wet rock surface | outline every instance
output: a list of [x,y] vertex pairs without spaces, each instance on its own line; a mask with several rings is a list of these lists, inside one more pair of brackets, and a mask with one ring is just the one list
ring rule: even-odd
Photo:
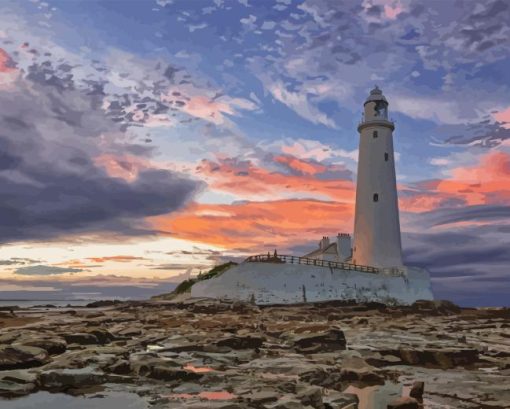
[[176,303],[162,301],[140,302],[98,302],[83,308],[53,308],[44,312],[36,308],[15,311],[18,321],[14,327],[4,323],[0,335],[0,398],[18,399],[22,396],[43,391],[80,395],[112,390],[139,394],[151,408],[231,408],[306,409],[437,408],[509,408],[510,401],[510,309],[462,309],[448,302],[419,302],[409,307],[391,307],[376,303],[360,304],[346,302],[258,307],[245,303],[199,299]]

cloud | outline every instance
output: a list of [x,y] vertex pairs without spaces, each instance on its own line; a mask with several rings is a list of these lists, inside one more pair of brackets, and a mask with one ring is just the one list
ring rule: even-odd
[[140,260],[146,260],[146,258],[144,257],[140,257],[125,255],[119,255],[115,256],[94,257],[86,259],[97,263],[102,263],[111,261],[114,262],[128,262]]
[[0,260],[0,266],[17,265],[33,264],[38,262],[40,260],[36,260],[27,258],[18,258],[14,257],[6,260]]
[[226,158],[215,161],[203,160],[197,169],[198,173],[207,179],[211,188],[232,193],[255,197],[278,198],[297,196],[304,197],[318,197],[322,196],[344,202],[352,203],[354,199],[354,185],[351,179],[352,173],[341,165],[324,165],[313,160],[306,160],[297,158],[290,155],[279,155],[266,158],[264,163],[258,166],[252,161],[239,158]]
[[315,107],[310,97],[303,92],[295,92],[287,90],[283,84],[278,83],[275,83],[268,85],[268,89],[275,99],[292,109],[299,115],[313,123],[320,124],[333,128],[337,127],[334,121]]
[[142,157],[148,155],[149,150],[131,143],[128,136],[101,108],[101,100],[97,95],[76,89],[71,78],[59,78],[49,64],[42,65],[32,64],[25,78],[18,79],[15,89],[0,92],[0,104],[3,108],[0,117],[0,144],[1,150],[0,191],[4,199],[0,205],[0,241],[52,238],[64,234],[92,231],[110,231],[133,234],[144,232],[143,217],[165,213],[181,208],[197,189],[198,183],[180,174],[167,170],[150,167],[140,170],[134,179],[130,181],[111,176],[95,163],[97,157],[106,154],[134,154]]
[[[451,177],[443,179],[425,181],[402,187],[399,192],[400,202],[400,208],[406,211],[415,212],[429,211],[440,208],[459,207],[483,205],[505,205],[510,199],[510,186],[507,181],[510,174],[510,154],[504,151],[491,151],[479,156],[479,162],[475,165],[450,169]],[[490,213],[487,206],[488,215]]]
[[[409,233],[403,234],[404,252],[405,263],[427,268],[431,274],[435,297],[441,299],[449,299],[466,306],[495,306],[508,305],[508,291],[510,291],[510,283],[508,279],[508,266],[510,262],[510,257],[507,250],[508,244],[508,232],[503,232],[499,225],[488,225],[478,226],[471,224],[466,227],[452,231]],[[508,219],[508,215],[500,215],[500,220],[502,224]],[[470,221],[474,220],[472,213]]]
[[167,232],[179,238],[226,247],[232,249],[247,249],[251,253],[275,248],[282,249],[287,249],[295,245],[305,243],[315,237],[320,237],[326,234],[335,234],[341,231],[349,232],[352,228],[353,205],[348,204],[305,199],[301,200],[280,200],[264,202],[253,202],[247,201],[226,205],[209,205],[196,203],[187,207],[185,211],[175,215],[163,216],[151,218],[151,222],[155,228],[163,232]]
[[14,274],[20,275],[31,276],[37,276],[58,275],[63,274],[83,272],[83,269],[71,268],[65,268],[52,266],[40,265],[36,265],[34,266],[20,267],[15,270]]

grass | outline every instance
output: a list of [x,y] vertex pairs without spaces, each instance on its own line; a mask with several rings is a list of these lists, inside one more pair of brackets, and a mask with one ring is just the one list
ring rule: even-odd
[[237,265],[237,263],[230,261],[229,262],[216,266],[207,272],[203,274],[198,275],[197,277],[188,279],[181,282],[171,293],[163,294],[151,298],[154,299],[170,299],[180,294],[183,294],[191,291],[191,287],[197,282],[207,280],[220,275],[231,267]]

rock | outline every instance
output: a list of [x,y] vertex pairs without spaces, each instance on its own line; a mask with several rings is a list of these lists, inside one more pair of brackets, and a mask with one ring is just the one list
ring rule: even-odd
[[400,349],[398,353],[404,364],[410,365],[429,366],[431,367],[438,366],[444,369],[450,369],[459,366],[464,366],[472,364],[478,361],[479,357],[479,353],[476,349],[470,348],[448,348],[438,349],[429,348],[425,349]]
[[430,315],[449,315],[458,314],[461,312],[461,308],[449,301],[445,300],[435,300],[431,301],[427,300],[419,300],[411,305],[411,309],[413,312],[426,313]]
[[359,401],[358,397],[354,394],[344,393],[332,390],[328,390],[327,394],[322,397],[324,404],[326,408],[335,409],[357,409]]
[[44,338],[35,339],[21,342],[23,346],[24,345],[28,346],[37,347],[45,350],[50,355],[57,355],[61,354],[65,352],[67,348],[67,343],[63,339],[59,338],[54,338],[48,339]]
[[26,395],[36,390],[37,375],[36,374],[21,370],[14,370],[12,371],[2,371],[0,374],[0,396],[8,398],[12,398]]
[[304,353],[311,353],[333,351],[346,349],[346,342],[344,334],[340,329],[333,328],[327,331],[299,336],[293,339],[293,346],[297,352]]
[[261,347],[265,339],[264,337],[257,335],[248,335],[244,336],[231,336],[218,340],[215,344],[220,347],[225,346],[234,349],[253,349]]
[[0,335],[0,345],[3,344],[11,344],[21,336],[21,334],[22,333],[11,330],[5,334]]
[[231,311],[238,314],[253,314],[260,313],[260,309],[256,305],[244,302],[238,301],[236,301],[232,303],[231,307]]
[[384,377],[380,375],[375,372],[364,369],[354,370],[356,369],[342,369],[340,375],[341,381],[350,382],[358,382],[369,385],[378,384],[384,384]]
[[389,404],[387,405],[387,409],[419,409],[419,403],[414,398],[408,397],[403,397],[393,401]]
[[423,398],[424,388],[424,382],[422,381],[415,381],[412,386],[411,390],[410,391],[410,397],[414,398],[421,402]]
[[109,370],[109,372],[120,375],[126,375],[130,373],[131,371],[131,367],[129,361],[123,359],[116,362],[112,365],[105,369]]
[[355,356],[349,356],[344,359],[340,373],[340,380],[346,382],[358,382],[370,385],[379,384],[384,384],[384,377],[378,373],[378,369],[368,364],[363,358]]
[[107,344],[113,341],[115,338],[110,332],[105,329],[100,328],[96,328],[89,331],[89,333],[95,336],[100,344]]
[[303,409],[303,404],[297,399],[293,397],[289,396],[285,396],[280,398],[276,402],[264,405],[264,408],[269,409]]
[[0,380],[0,396],[7,398],[14,398],[19,397],[30,394],[36,390],[36,383],[19,383],[11,381],[4,380]]
[[314,386],[310,386],[302,389],[298,390],[297,397],[303,405],[321,409],[323,408],[322,391],[320,387]]
[[157,365],[149,367],[149,371],[146,375],[147,377],[160,380],[169,381],[179,381],[184,382],[195,381],[201,379],[204,375],[204,374],[191,371],[180,368],[162,365]]
[[112,347],[95,346],[88,348],[84,348],[67,352],[54,358],[52,362],[46,365],[44,369],[67,369],[65,368],[78,369],[92,365],[103,368],[108,367],[117,361],[121,357],[125,355],[126,351],[124,348]]
[[88,333],[76,333],[72,334],[64,334],[62,335],[68,344],[75,343],[81,345],[91,345],[98,344],[100,343],[98,339],[94,334]]
[[117,335],[121,337],[125,337],[130,338],[138,336],[142,334],[142,329],[138,327],[129,327],[117,332]]
[[54,392],[64,392],[70,389],[76,389],[84,387],[103,384],[107,381],[107,377],[102,373],[90,367],[81,369],[67,369],[47,371],[40,374],[39,381],[41,388]]
[[43,365],[49,361],[48,354],[44,349],[28,346],[14,344],[12,345],[0,345],[0,370],[21,369],[35,367]]
[[389,354],[382,354],[378,352],[374,352],[365,357],[366,362],[371,365],[378,367],[386,366],[395,365],[402,363],[401,358],[395,355]]
[[258,391],[255,391],[241,397],[251,404],[258,406],[269,403],[277,401],[280,395],[280,393],[273,390],[262,390]]
[[118,300],[99,300],[101,301],[96,301],[88,304],[84,307],[89,308],[100,308],[105,307],[116,306],[123,303],[122,301]]
[[183,305],[186,305],[188,311],[192,312],[196,314],[216,314],[229,311],[231,308],[232,302],[225,302],[224,300],[204,299],[200,300],[192,300],[188,303],[184,302]]

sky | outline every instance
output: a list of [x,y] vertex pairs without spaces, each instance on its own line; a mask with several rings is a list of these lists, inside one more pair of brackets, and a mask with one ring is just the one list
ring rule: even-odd
[[395,122],[394,142],[404,258],[406,264],[429,269],[435,296],[469,306],[510,305],[510,2],[503,0],[471,1],[358,0],[262,0],[2,1],[0,8],[0,299],[143,298],[169,289],[179,281],[219,263],[277,249],[279,253],[301,255],[315,248],[321,236],[352,231],[359,135],[356,130],[368,92],[377,83],[389,101],[390,116]]

